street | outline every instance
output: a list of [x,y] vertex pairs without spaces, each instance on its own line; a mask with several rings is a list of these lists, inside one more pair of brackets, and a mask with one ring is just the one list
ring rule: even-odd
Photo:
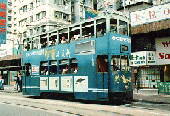
[[170,115],[170,111],[164,108],[164,110],[159,108],[149,108],[142,106],[138,105],[140,104],[130,106],[126,104],[124,105],[109,105],[103,104],[89,103],[75,102],[64,100],[47,99],[43,99],[31,97],[23,97],[21,93],[10,93],[0,92],[0,112],[2,116],[13,116],[11,115],[27,116],[31,115],[32,116],[38,116],[42,115],[49,116],[57,115],[66,116],[72,115],[85,116],[101,116],[105,115],[110,116],[132,116],[130,115],[138,116],[142,116],[146,115],[151,116],[168,116]]

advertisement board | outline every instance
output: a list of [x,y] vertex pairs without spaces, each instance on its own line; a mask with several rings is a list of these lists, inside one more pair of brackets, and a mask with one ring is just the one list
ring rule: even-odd
[[0,0],[0,43],[1,43],[5,44],[6,42],[6,17],[7,11],[6,13],[7,9],[7,0]]
[[131,21],[131,25],[132,27],[143,24],[154,22],[167,19],[170,19],[170,3],[167,4],[155,6],[152,7],[144,10],[132,12],[130,13]]
[[156,51],[156,56],[157,64],[159,65],[170,64],[170,38],[168,37],[166,38],[157,38],[155,39]]
[[130,65],[133,66],[139,66],[152,65],[156,65],[156,57],[155,53],[156,55],[155,51],[139,51],[141,52],[137,52],[131,53],[131,58]]

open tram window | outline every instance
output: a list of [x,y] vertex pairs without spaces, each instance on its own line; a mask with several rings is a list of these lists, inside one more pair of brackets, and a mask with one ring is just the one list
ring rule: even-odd
[[50,60],[49,63],[49,75],[53,75],[57,74],[57,60]]
[[97,72],[108,72],[108,56],[106,55],[98,55],[97,58]]
[[48,75],[48,62],[46,61],[41,61],[40,64],[40,75]]
[[100,19],[99,18],[96,22],[97,26],[96,27],[97,31],[96,29],[97,33],[97,37],[100,37],[106,34],[106,19],[104,18]]
[[92,22],[86,22],[83,24],[82,25],[82,38],[83,40],[86,39],[92,38],[94,35],[94,21],[90,21]]
[[127,28],[127,22],[123,21],[119,21],[119,34],[128,35]]
[[111,17],[110,22],[110,32],[116,34],[117,34],[117,19],[112,19]]
[[70,70],[72,71],[69,71],[73,74],[77,73],[78,69],[77,59],[76,58],[72,58],[74,59],[71,59],[71,62],[70,67],[71,65]]
[[121,67],[122,71],[130,71],[129,63],[128,56],[126,55],[121,55]]
[[31,64],[30,63],[26,63],[25,65],[26,71],[26,76],[30,76],[31,74]]
[[120,71],[120,55],[113,55],[111,58],[111,70],[114,71]]
[[59,74],[68,74],[69,72],[68,71],[68,67],[69,63],[68,59],[62,59],[64,60],[60,60],[59,63]]

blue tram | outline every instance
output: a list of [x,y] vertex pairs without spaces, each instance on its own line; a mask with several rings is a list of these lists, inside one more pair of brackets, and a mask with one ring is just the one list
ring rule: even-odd
[[[95,18],[86,20],[80,23],[78,23],[65,27],[63,27],[44,33],[38,37],[33,35],[29,38],[25,39],[24,43],[26,47],[23,53],[23,65],[25,70],[23,76],[23,95],[27,95],[40,96],[41,93],[57,93],[62,95],[65,94],[70,95],[74,97],[74,99],[95,100],[103,100],[101,101],[114,100],[115,98],[122,99],[127,99],[131,100],[133,97],[131,70],[129,64],[129,58],[131,51],[131,39],[129,36],[129,19],[125,16],[114,13],[112,14],[103,15]],[[37,37],[39,39],[37,43],[36,42]]]

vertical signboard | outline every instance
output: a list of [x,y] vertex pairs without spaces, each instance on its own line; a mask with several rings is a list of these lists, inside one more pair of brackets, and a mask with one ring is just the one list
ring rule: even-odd
[[156,56],[157,64],[160,65],[170,64],[170,51],[169,53],[170,49],[170,38],[166,37],[168,38],[156,38],[155,41],[156,45],[155,43],[156,47]]
[[5,44],[6,42],[6,16],[7,4],[7,0],[0,0],[0,43],[1,43]]

